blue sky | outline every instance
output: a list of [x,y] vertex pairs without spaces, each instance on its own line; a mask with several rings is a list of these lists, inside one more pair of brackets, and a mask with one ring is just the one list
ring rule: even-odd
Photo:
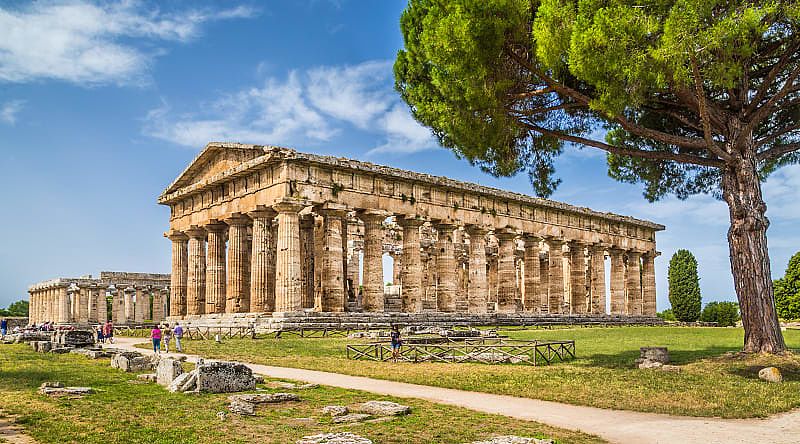
[[[291,146],[303,151],[349,157],[528,193],[532,190],[525,176],[501,179],[489,177],[435,144],[428,131],[415,123],[392,87],[391,63],[402,44],[398,23],[405,1],[374,1],[170,2],[167,6],[134,0],[118,3],[76,1],[4,2],[0,7],[0,196],[4,210],[0,228],[5,237],[0,262],[0,307],[27,296],[27,285],[51,277],[96,274],[101,270],[169,272],[170,244],[162,235],[168,224],[168,210],[154,203],[159,193],[179,174],[207,141],[220,140]],[[728,214],[725,204],[703,195],[683,202],[671,198],[652,205],[643,200],[639,186],[618,183],[607,177],[604,154],[588,149],[568,148],[556,165],[563,182],[553,199],[652,220],[668,226],[656,239],[663,254],[657,261],[659,311],[667,307],[666,267],[670,256],[679,248],[689,248],[698,258],[704,300],[734,300],[726,237]],[[800,236],[796,230],[800,209],[795,200],[800,186],[800,166],[781,169],[763,185],[771,224],[768,235],[774,277],[782,275],[789,257],[800,248]]]

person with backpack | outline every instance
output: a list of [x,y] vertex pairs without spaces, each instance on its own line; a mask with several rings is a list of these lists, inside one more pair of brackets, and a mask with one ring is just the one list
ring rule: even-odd
[[173,332],[168,323],[165,323],[162,332],[162,345],[164,349],[165,353],[169,353],[169,344],[171,340]]
[[184,331],[182,326],[177,321],[172,333],[175,339],[175,343],[177,352],[183,353],[181,340],[183,336]]

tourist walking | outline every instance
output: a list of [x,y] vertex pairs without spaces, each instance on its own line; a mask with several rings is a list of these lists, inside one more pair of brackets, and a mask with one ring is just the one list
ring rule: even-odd
[[172,335],[172,330],[169,325],[168,323],[164,323],[164,327],[162,330],[162,346],[165,352],[165,353],[169,353],[169,345]]
[[161,346],[162,332],[157,324],[155,325],[151,331],[151,338],[153,343],[153,347],[154,353],[160,354],[161,350]]
[[7,334],[8,328],[8,320],[4,317],[0,322],[0,338],[4,339]]
[[401,335],[398,327],[395,324],[392,328],[390,335],[391,340],[392,358],[395,363],[400,355],[400,349],[402,344]]
[[106,341],[113,344],[114,343],[113,326],[112,322],[109,319],[104,326],[103,330],[103,334]]
[[172,332],[175,339],[175,344],[177,352],[181,353],[183,352],[182,345],[181,341],[184,333],[183,328],[178,321],[176,324]]
[[105,337],[103,331],[104,327],[103,325],[99,325],[96,331],[97,341],[99,343],[104,343],[105,341]]

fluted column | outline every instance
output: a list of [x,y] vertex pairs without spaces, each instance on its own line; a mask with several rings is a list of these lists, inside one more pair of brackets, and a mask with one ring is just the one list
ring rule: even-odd
[[245,268],[247,264],[246,240],[248,219],[238,215],[225,220],[229,226],[228,234],[227,272],[226,287],[226,298],[225,313],[239,313],[248,311],[249,307],[249,295],[245,294],[246,287],[244,281],[246,278]]
[[392,285],[401,285],[402,261],[402,253],[398,254],[399,253],[392,252],[390,254],[393,260],[392,273]]
[[412,217],[398,217],[397,222],[403,229],[403,246],[401,280],[402,282],[401,294],[403,311],[412,313],[421,312],[422,308],[422,268],[420,250],[420,238],[419,229],[423,222]]
[[227,225],[217,222],[209,224],[204,227],[207,233],[207,248],[205,298],[205,313],[211,314],[216,313],[225,313],[226,287],[226,245]]
[[611,299],[610,304],[610,308],[611,314],[624,314],[626,310],[625,301],[625,273],[623,251],[616,248],[609,249],[611,273],[610,276],[610,295]]
[[300,245],[301,255],[302,293],[303,297],[302,304],[303,308],[314,308],[315,264],[315,241],[314,232],[315,220],[313,214],[306,214],[300,218]]
[[135,289],[132,287],[127,287],[124,291],[124,303],[125,319],[129,322],[136,322],[135,315],[133,296],[135,293]]
[[641,253],[634,251],[629,251],[627,254],[626,277],[626,313],[629,315],[638,316],[642,314],[642,295],[641,274],[640,265]]
[[643,299],[643,310],[642,314],[648,316],[656,316],[656,283],[654,261],[657,252],[651,251],[646,254],[642,257]]
[[56,322],[61,323],[65,323],[69,322],[70,312],[70,305],[69,296],[66,288],[56,288],[56,297],[55,297],[57,304],[57,315]]
[[540,273],[540,238],[529,234],[524,235],[524,278],[525,298],[523,304],[525,312],[540,312],[542,305],[540,286],[541,284]]
[[147,313],[149,310],[149,298],[144,288],[136,286],[135,289],[135,296],[134,319],[135,323],[143,323],[147,317]]
[[469,237],[469,263],[467,295],[468,303],[468,312],[475,314],[483,314],[487,313],[488,292],[487,270],[486,263],[486,243],[485,238],[488,231],[486,228],[475,225],[466,226]]
[[322,312],[345,312],[345,287],[344,278],[345,274],[344,265],[344,257],[342,249],[343,243],[342,238],[344,229],[346,229],[345,213],[343,209],[329,209],[319,210],[324,218],[324,225],[322,267]]
[[81,324],[88,324],[89,320],[89,316],[88,309],[89,309],[90,289],[87,287],[81,287],[75,293],[77,305],[76,314],[74,321]]
[[586,271],[585,244],[574,241],[569,243],[570,253],[570,307],[572,313],[582,314],[587,312],[587,292]]
[[189,236],[188,245],[187,301],[187,315],[199,315],[205,313],[206,281],[206,232],[203,228],[194,227],[185,232]]
[[276,253],[271,249],[272,241],[272,223],[276,213],[272,209],[264,211],[256,211],[247,214],[253,219],[250,284],[251,294],[251,312],[274,312],[274,282],[268,278],[268,270],[270,258]]
[[438,276],[437,289],[437,309],[441,312],[454,312],[456,309],[456,297],[457,293],[456,282],[456,268],[453,239],[454,225],[440,222],[434,226],[438,233],[436,245],[437,254],[436,267]]
[[382,256],[383,252],[383,221],[387,218],[387,213],[371,211],[359,212],[359,217],[364,223],[365,229],[364,233],[363,282],[363,310],[367,312],[384,312],[384,285]]
[[115,324],[121,324],[125,322],[124,315],[124,291],[120,286],[112,295],[112,322]]
[[158,289],[153,292],[153,296],[152,303],[153,304],[152,317],[153,322],[159,322],[163,321],[165,317],[164,314],[165,314],[164,309],[165,299],[168,293],[167,289]]
[[596,314],[604,314],[606,309],[605,269],[605,248],[601,245],[591,245],[589,251],[591,256],[590,259],[591,295],[591,313]]
[[506,229],[494,231],[499,242],[498,251],[498,312],[503,313],[511,313],[516,312],[516,304],[515,300],[518,293],[516,275],[515,246],[515,238],[516,234],[513,231]]
[[299,212],[306,206],[295,200],[285,199],[272,207],[277,213],[278,232],[277,240],[275,300],[275,312],[293,312],[302,310],[302,279],[300,255],[299,226]]
[[171,277],[170,316],[184,316],[186,313],[186,297],[188,266],[188,236],[181,232],[173,231],[167,236],[172,242],[172,268]]
[[108,317],[108,313],[106,297],[106,287],[99,287],[94,295],[95,303],[95,311],[94,316],[92,319],[101,324],[106,322]]
[[563,260],[563,241],[548,237],[547,242],[549,249],[549,313],[554,314],[562,313],[564,305],[564,283]]

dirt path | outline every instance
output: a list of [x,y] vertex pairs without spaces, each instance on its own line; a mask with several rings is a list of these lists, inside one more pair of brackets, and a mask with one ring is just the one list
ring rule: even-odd
[[[36,441],[23,433],[22,429],[15,425],[12,419],[6,416],[0,416],[0,443],[21,444],[36,444]],[[1,411],[0,415],[2,415]]]
[[[762,442],[780,444],[800,444],[800,409],[763,419],[732,420],[728,419],[686,417],[579,406],[539,400],[419,385],[317,371],[246,363],[256,373],[271,377],[297,380],[344,388],[361,390],[384,395],[414,398],[466,408],[487,413],[543,423],[553,426],[593,434],[615,443],[712,443],[717,444]],[[116,347],[134,349],[133,345],[143,341],[138,338],[117,338]],[[196,360],[197,356],[187,355],[190,361]]]

